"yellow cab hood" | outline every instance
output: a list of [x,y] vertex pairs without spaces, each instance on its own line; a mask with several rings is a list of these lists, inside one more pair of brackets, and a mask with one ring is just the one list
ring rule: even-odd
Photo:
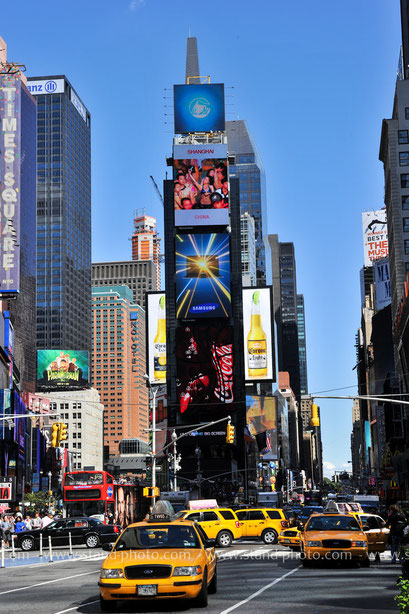
[[105,559],[102,566],[105,568],[121,568],[128,565],[156,565],[191,566],[203,564],[203,554],[201,549],[191,548],[177,548],[167,549],[149,549],[131,550],[115,551],[110,553]]
[[364,533],[360,531],[344,531],[330,530],[326,531],[320,530],[318,531],[305,531],[305,537],[306,541],[320,541],[330,539],[340,539],[354,541],[368,541]]

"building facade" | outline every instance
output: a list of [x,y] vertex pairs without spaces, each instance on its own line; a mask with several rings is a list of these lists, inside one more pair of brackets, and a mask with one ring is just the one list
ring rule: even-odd
[[28,89],[37,101],[37,349],[68,348],[90,350],[91,344],[91,180],[90,147],[91,121],[90,114],[65,75],[33,77],[28,79]]
[[156,219],[151,216],[145,215],[144,210],[135,212],[134,223],[134,229],[132,237],[132,260],[139,261],[150,261],[154,263],[156,274],[156,285],[153,289],[160,290],[160,239],[156,227]]
[[126,285],[132,290],[134,304],[145,307],[145,293],[156,289],[158,281],[157,275],[158,273],[157,267],[153,260],[134,260],[130,261],[108,262],[92,263],[92,283],[93,287],[101,287]]
[[96,287],[92,288],[93,332],[92,361],[92,384],[100,393],[104,409],[104,446],[109,447],[109,456],[114,456],[118,453],[120,441],[136,437],[148,442],[148,393],[143,375],[146,373],[145,324],[145,312],[140,306],[134,304],[132,292],[126,285],[118,286]]
[[243,287],[256,286],[257,281],[256,258],[255,227],[254,218],[246,212],[240,215],[241,245],[242,278]]
[[296,301],[297,299],[297,320],[298,336],[299,354],[300,376],[300,392],[302,396],[308,393],[307,355],[306,344],[305,306],[303,294],[297,294]]

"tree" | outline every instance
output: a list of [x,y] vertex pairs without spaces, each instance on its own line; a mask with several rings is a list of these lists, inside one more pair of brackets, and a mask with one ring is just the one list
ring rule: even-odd
[[[30,511],[33,512],[39,511],[40,512],[44,510],[48,509],[50,500],[48,492],[40,491],[38,492],[33,492],[25,495],[25,505],[30,504]],[[54,497],[51,497],[51,504],[53,508],[55,503]]]

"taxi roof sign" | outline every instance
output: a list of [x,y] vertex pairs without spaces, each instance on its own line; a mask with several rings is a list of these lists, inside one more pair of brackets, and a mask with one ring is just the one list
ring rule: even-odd
[[169,501],[164,500],[160,500],[155,503],[149,517],[149,522],[165,522],[173,520],[175,516],[175,513],[173,507]]

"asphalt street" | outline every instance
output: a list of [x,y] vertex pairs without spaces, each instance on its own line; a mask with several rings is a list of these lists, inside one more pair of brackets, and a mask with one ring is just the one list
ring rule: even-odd
[[[397,611],[394,602],[399,565],[391,565],[388,554],[376,565],[373,561],[370,568],[344,567],[327,564],[312,568],[303,568],[297,555],[277,546],[266,546],[255,543],[242,543],[225,550],[218,550],[218,593],[210,596],[207,610],[190,607],[188,601],[121,602],[117,612],[131,612],[168,613],[189,611],[193,614],[206,611],[210,614],[228,614],[234,611],[238,614],[287,613],[301,612],[307,614],[384,614]],[[70,560],[56,556],[53,563],[44,562],[38,563],[36,555],[26,562],[25,566],[0,568],[0,613],[23,612],[30,614],[64,614],[69,612],[85,614],[99,613],[98,573],[105,553],[100,550],[75,549],[75,555],[83,557]]]

